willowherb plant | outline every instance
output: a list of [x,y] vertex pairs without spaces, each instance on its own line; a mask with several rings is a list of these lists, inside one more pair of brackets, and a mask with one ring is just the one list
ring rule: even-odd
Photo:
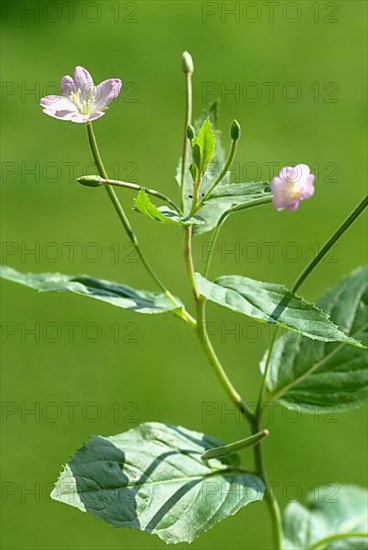
[[[71,292],[107,302],[115,306],[145,314],[169,313],[184,321],[197,334],[209,362],[228,396],[249,425],[250,437],[225,445],[210,436],[181,427],[151,422],[114,436],[92,436],[63,469],[52,493],[54,499],[91,513],[118,527],[124,526],[155,534],[167,543],[190,542],[214,525],[252,502],[265,499],[272,522],[274,549],[367,549],[367,491],[358,487],[340,484],[336,501],[329,501],[326,492],[320,489],[317,501],[309,494],[306,507],[294,501],[288,505],[282,517],[274,492],[265,474],[262,443],[270,432],[261,425],[266,403],[277,401],[286,407],[297,407],[304,413],[350,410],[363,404],[367,398],[367,269],[359,267],[321,297],[316,306],[295,294],[331,248],[364,210],[368,203],[368,196],[358,204],[301,273],[290,291],[280,284],[260,282],[241,275],[224,275],[213,281],[209,279],[210,264],[222,224],[235,212],[272,204],[278,210],[295,210],[314,193],[314,178],[306,164],[285,168],[269,183],[230,183],[229,174],[240,137],[240,125],[234,120],[230,128],[231,146],[227,159],[220,144],[214,105],[192,126],[192,57],[185,51],[183,58],[186,94],[183,150],[177,173],[180,195],[179,204],[159,191],[128,182],[109,179],[96,142],[92,122],[105,114],[105,109],[120,93],[121,81],[113,78],[95,86],[89,72],[80,66],[75,69],[73,77],[65,76],[61,82],[61,96],[48,96],[40,100],[43,111],[54,118],[86,124],[89,142],[98,174],[79,178],[79,183],[93,187],[104,187],[123,226],[143,265],[161,292],[137,290],[124,285],[84,275],[22,274],[8,267],[2,269],[2,277],[41,291]],[[206,327],[205,305],[208,300],[274,327],[272,342],[261,363],[262,380],[257,404],[253,408],[237,391],[216,354]],[[169,291],[146,260],[131,224],[115,192],[114,187],[137,192],[133,208],[156,222],[180,227],[184,234],[184,252],[189,280],[192,287],[196,313],[193,317],[182,301]],[[192,253],[193,237],[210,231],[212,235],[203,273],[196,273]],[[251,472],[242,467],[239,453],[245,449],[254,454],[254,467]],[[287,338],[288,330],[296,333],[292,339]]]

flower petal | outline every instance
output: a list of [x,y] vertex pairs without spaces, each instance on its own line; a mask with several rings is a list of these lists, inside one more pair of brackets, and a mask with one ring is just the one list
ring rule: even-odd
[[68,74],[61,79],[61,83],[60,84],[62,96],[66,96],[67,97],[75,90],[75,86],[74,81]]
[[315,177],[313,174],[309,174],[306,179],[303,186],[302,197],[304,199],[310,198],[314,193],[315,189],[314,188],[314,181]]
[[39,104],[44,108],[51,110],[62,110],[77,111],[77,108],[75,104],[67,98],[63,96],[50,95],[44,97],[40,99]]
[[88,71],[84,68],[80,66],[77,66],[74,71],[73,76],[76,87],[81,89],[82,91],[87,88],[93,86],[93,81],[92,77]]
[[284,180],[289,178],[291,179],[294,177],[295,173],[295,168],[293,167],[285,166],[287,167],[283,167],[280,172],[279,177]]
[[310,173],[310,168],[308,165],[304,164],[299,164],[295,166],[295,170],[297,171],[298,176],[298,180],[303,179],[303,180],[307,178]]
[[291,210],[289,211],[293,211],[297,210],[300,204],[300,200],[298,199],[294,201],[289,203],[290,204],[285,205],[287,209]]
[[94,110],[98,110],[97,111],[105,109],[113,100],[117,98],[121,90],[122,82],[120,79],[109,79],[100,83],[95,89]]
[[67,121],[72,121],[72,120],[76,113],[72,111],[62,110],[56,111],[45,108],[44,107],[43,112],[46,114],[54,118]]
[[48,115],[53,117],[65,120],[71,120],[72,116],[77,113],[77,109],[73,102],[72,102],[67,98],[62,96],[50,95],[51,96],[46,96],[39,101],[40,104],[43,108],[43,112]]
[[87,115],[84,115],[78,112],[79,113],[73,113],[73,115],[70,119],[71,122],[78,123],[86,123],[90,121],[96,120],[101,117],[105,115],[105,113],[103,112],[98,112]]

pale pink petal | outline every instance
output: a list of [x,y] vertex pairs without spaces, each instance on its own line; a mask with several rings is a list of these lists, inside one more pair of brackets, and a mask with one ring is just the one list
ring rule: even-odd
[[67,121],[72,121],[73,117],[77,114],[73,111],[61,110],[57,111],[44,108],[43,111],[46,114],[54,118]]
[[78,112],[77,107],[68,98],[61,96],[46,96],[40,100],[40,104],[43,108],[43,112],[48,115],[52,117],[64,120],[71,120],[72,116]]
[[88,115],[83,115],[80,113],[73,113],[73,115],[70,119],[71,122],[78,123],[86,123],[97,119],[100,118],[106,114],[103,112],[98,112]]
[[304,199],[310,198],[314,193],[315,189],[314,188],[314,181],[315,177],[313,174],[309,174],[306,179],[304,183],[303,190],[302,194]]
[[308,165],[304,164],[298,164],[295,168],[297,171],[298,176],[300,179],[304,179],[307,178],[310,173],[310,168]]
[[67,97],[75,90],[75,86],[74,81],[71,76],[65,75],[61,80],[61,84],[60,84],[62,95]]
[[293,176],[295,169],[296,168],[290,167],[285,167],[281,169],[279,176],[283,180]]
[[39,103],[41,106],[50,110],[63,110],[76,111],[77,113],[77,108],[75,104],[67,98],[63,96],[51,95],[44,97],[40,99]]
[[76,87],[82,89],[80,90],[84,90],[93,86],[93,81],[92,77],[88,71],[84,68],[80,66],[77,66],[74,71],[73,76]]
[[286,208],[290,210],[290,211],[294,211],[297,210],[300,204],[300,199],[293,201],[286,205]]
[[270,186],[271,186],[271,190],[273,191],[284,184],[283,183],[284,180],[277,176],[275,176],[272,180]]
[[121,90],[122,83],[120,79],[109,79],[100,83],[95,89],[94,109],[99,110],[106,108],[113,100],[117,98]]

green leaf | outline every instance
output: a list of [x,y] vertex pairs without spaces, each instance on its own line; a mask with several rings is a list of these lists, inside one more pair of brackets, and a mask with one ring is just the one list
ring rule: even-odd
[[108,303],[121,308],[147,314],[161,313],[173,310],[179,308],[164,294],[138,290],[117,283],[99,279],[85,275],[76,275],[72,276],[56,273],[24,274],[3,265],[0,271],[0,276],[5,279],[24,285],[42,292],[69,292],[85,296]]
[[207,117],[200,128],[196,136],[193,141],[192,145],[193,151],[193,160],[199,171],[201,175],[205,172],[209,164],[212,160],[214,156],[215,152],[215,135],[211,124],[210,117]]
[[[218,118],[218,103],[214,102],[205,110],[194,124],[197,133],[207,118],[209,118],[213,126],[216,130],[216,145],[214,155],[208,167],[206,172],[203,176],[200,188],[200,198],[211,188],[215,180],[222,170],[225,163],[225,152],[220,141],[220,133],[217,128]],[[193,179],[196,180],[198,176],[197,168],[193,162],[192,153],[190,149],[187,161],[187,166],[185,171],[184,184],[184,213],[188,215],[192,207],[193,187]],[[177,167],[176,180],[180,186],[181,177],[181,158]],[[229,173],[227,173],[223,180],[223,183],[229,183]]]
[[316,490],[307,495],[307,508],[296,502],[291,502],[285,510],[283,524],[283,550],[354,550],[363,550],[368,548],[368,527],[367,523],[368,511],[368,492],[364,489],[354,486],[329,484],[330,486],[324,489],[317,486]]
[[206,298],[218,304],[261,321],[275,324],[294,332],[305,335],[309,338],[331,342],[345,342],[360,347],[364,347],[353,338],[348,336],[333,323],[323,311],[287,290],[284,286],[272,283],[266,283],[240,276],[222,276],[213,283],[197,273],[196,278],[200,294]]
[[155,423],[146,423],[124,433],[109,437],[93,436],[72,458],[61,473],[52,493],[52,498],[91,513],[117,527],[128,527],[155,534],[167,543],[190,542],[221,520],[236,513],[240,509],[250,503],[262,499],[264,490],[263,482],[257,477],[234,465],[230,458],[221,460],[215,459],[205,464],[200,458],[204,451],[222,444],[208,436],[181,427]]
[[249,183],[219,184],[215,189],[210,199],[207,200],[200,211],[200,216],[205,222],[194,229],[194,234],[201,234],[209,231],[216,226],[221,216],[235,206],[245,206],[255,199],[264,198],[269,198],[271,203],[272,194],[269,185],[263,182],[256,183],[253,182]]
[[[266,382],[269,393],[267,399],[279,399],[283,405],[291,407],[297,406],[304,412],[315,412],[341,411],[357,407],[367,401],[368,371],[368,352],[343,344],[328,344],[311,341],[302,337],[290,339],[284,335],[276,341],[270,362]],[[331,318],[337,324],[343,328],[344,332],[368,345],[368,268],[358,268],[334,287],[327,291],[317,303]],[[261,363],[261,370],[264,371],[267,351]]]
[[180,225],[188,225],[201,224],[205,222],[198,216],[184,217],[179,215],[176,211],[165,206],[156,207],[151,201],[146,192],[142,188],[139,192],[137,197],[134,202],[136,210],[159,222]]

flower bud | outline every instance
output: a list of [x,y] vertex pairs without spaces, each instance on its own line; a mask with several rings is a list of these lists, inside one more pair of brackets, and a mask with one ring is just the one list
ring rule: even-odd
[[77,178],[78,183],[88,186],[93,187],[98,187],[104,184],[104,179],[97,175],[86,175],[88,176],[84,176]]
[[185,51],[182,56],[182,65],[184,73],[193,74],[194,70],[193,60],[192,57],[189,52]]
[[193,126],[189,124],[187,128],[187,137],[189,140],[193,140],[195,136],[195,130]]
[[241,133],[241,128],[239,123],[234,119],[231,125],[231,138],[233,141],[237,141],[240,137]]

